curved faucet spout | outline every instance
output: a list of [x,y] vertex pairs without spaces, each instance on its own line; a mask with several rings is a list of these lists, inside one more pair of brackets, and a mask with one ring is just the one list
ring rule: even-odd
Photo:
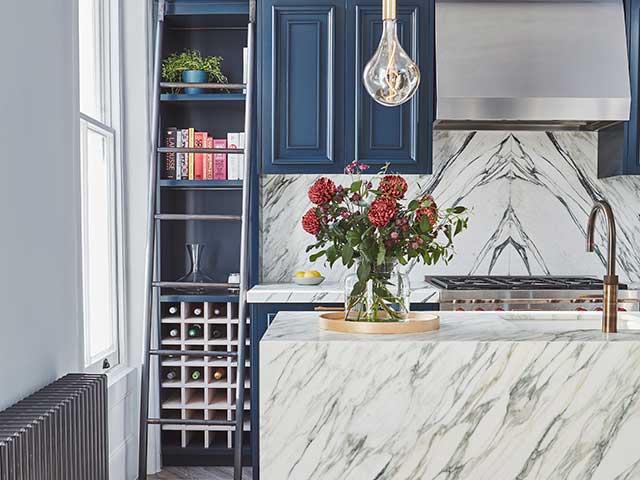
[[589,216],[587,228],[587,246],[586,248],[588,252],[593,252],[594,248],[594,238],[595,222],[599,212],[603,213],[607,222],[607,237],[608,249],[607,276],[615,276],[616,266],[616,229],[614,216],[609,203],[603,200],[600,200],[595,202]]
[[616,230],[614,216],[609,203],[603,200],[600,200],[595,202],[589,216],[587,227],[587,241],[586,248],[588,252],[593,252],[594,246],[594,240],[595,222],[599,211],[602,212],[606,219],[607,223],[607,241],[608,245],[607,274],[604,278],[603,313],[602,331],[608,333],[613,333],[617,332],[617,321],[618,279],[615,273],[616,269]]

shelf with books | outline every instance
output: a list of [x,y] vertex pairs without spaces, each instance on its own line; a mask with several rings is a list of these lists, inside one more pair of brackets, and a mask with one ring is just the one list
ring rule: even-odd
[[[242,93],[208,93],[196,94],[174,93],[162,93],[159,99],[163,102],[210,102],[214,101],[221,102],[244,102],[246,95]],[[244,105],[243,103],[239,103],[239,105]]]
[[242,189],[242,180],[182,180],[164,179],[160,181],[160,188],[176,188],[187,189],[191,188],[196,189]]

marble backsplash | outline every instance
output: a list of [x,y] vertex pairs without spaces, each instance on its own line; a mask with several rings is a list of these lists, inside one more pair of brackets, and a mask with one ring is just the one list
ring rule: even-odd
[[[468,229],[456,239],[456,253],[452,263],[429,266],[418,264],[408,266],[412,280],[422,280],[425,274],[469,275],[474,274],[514,275],[601,275],[605,272],[606,254],[606,233],[602,219],[598,224],[596,239],[598,249],[593,255],[585,252],[586,223],[594,199],[603,198],[611,203],[617,222],[617,269],[622,281],[640,281],[640,177],[621,177],[599,180],[596,175],[597,138],[595,133],[493,132],[439,132],[434,133],[434,163],[432,175],[406,175],[409,186],[409,199],[430,192],[440,206],[465,205],[471,209]],[[313,238],[301,229],[300,218],[311,205],[305,193],[318,175],[268,175],[261,179],[261,282],[288,282],[293,271],[316,267],[330,280],[341,280],[345,274],[345,268],[338,263],[331,269],[321,261],[311,264],[304,249]],[[331,176],[337,182],[348,182],[347,175]]]

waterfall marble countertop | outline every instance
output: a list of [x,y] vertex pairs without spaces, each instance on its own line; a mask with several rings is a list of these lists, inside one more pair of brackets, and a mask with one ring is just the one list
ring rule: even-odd
[[[258,284],[247,292],[247,303],[344,303],[344,285],[340,282],[324,282],[317,286],[302,286],[292,283]],[[438,290],[425,282],[412,283],[410,303],[439,303],[439,295]]]
[[327,332],[319,329],[315,312],[279,312],[260,344],[260,473],[267,479],[369,480],[466,479],[476,480],[541,479],[640,479],[640,448],[636,447],[640,420],[640,314],[621,314],[618,334],[602,334],[598,329],[601,316],[597,313],[436,312],[441,316],[441,331],[414,335],[355,335]]

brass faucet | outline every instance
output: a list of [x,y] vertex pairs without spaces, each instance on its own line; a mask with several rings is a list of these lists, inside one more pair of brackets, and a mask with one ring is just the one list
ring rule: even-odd
[[617,324],[618,278],[615,273],[616,263],[616,230],[614,216],[609,203],[603,200],[597,200],[590,213],[587,228],[587,252],[593,252],[594,244],[594,236],[595,222],[599,211],[603,213],[607,222],[608,257],[607,264],[607,273],[604,277],[603,308],[603,312],[602,331],[606,333],[617,333]]

